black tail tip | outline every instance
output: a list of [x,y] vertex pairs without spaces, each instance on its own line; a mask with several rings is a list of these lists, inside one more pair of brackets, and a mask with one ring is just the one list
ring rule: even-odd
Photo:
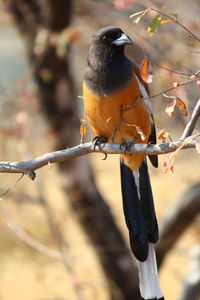
[[159,239],[159,232],[157,220],[155,218],[155,225],[152,231],[153,232],[149,232],[148,235],[149,242],[153,243],[157,243]]
[[146,261],[146,260],[148,256],[148,241],[144,243],[141,243],[138,238],[136,234],[136,236],[132,236],[132,234],[129,234],[130,241],[130,245],[133,253],[137,260],[141,261],[142,262]]

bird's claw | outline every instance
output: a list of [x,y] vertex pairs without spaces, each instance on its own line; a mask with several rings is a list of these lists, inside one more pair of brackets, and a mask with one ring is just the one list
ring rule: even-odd
[[124,150],[124,153],[127,153],[125,152],[130,151],[132,144],[133,146],[136,142],[136,139],[134,138],[133,140],[129,140],[125,141],[120,144],[120,150]]
[[95,151],[96,146],[100,146],[102,144],[107,142],[108,141],[107,138],[99,136],[95,136],[92,142],[93,142],[94,148]]
[[[95,136],[92,142],[93,142],[94,148],[95,151],[96,146],[100,146],[101,144],[109,142],[107,141],[109,140],[105,137],[97,136]],[[104,153],[105,156],[104,157],[102,160],[106,160],[107,158],[107,153]]]

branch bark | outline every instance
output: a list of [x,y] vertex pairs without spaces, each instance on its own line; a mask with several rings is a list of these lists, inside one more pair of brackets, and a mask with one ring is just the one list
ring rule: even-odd
[[190,136],[192,133],[196,125],[197,121],[200,116],[200,99],[199,99],[194,109],[190,120],[186,126],[184,131],[180,139],[183,140]]
[[[34,171],[46,165],[50,165],[53,163],[59,163],[92,153],[115,154],[124,154],[125,149],[124,151],[120,144],[108,143],[103,144],[100,146],[95,146],[91,141],[87,143],[78,145],[74,147],[61,150],[44,154],[34,159],[28,161],[18,162],[0,162],[0,173],[20,173],[27,174],[31,179],[35,179],[35,175]],[[129,150],[126,150],[126,153],[137,153],[149,155],[159,155],[174,152],[182,145],[183,141],[178,140],[170,143],[158,144],[152,145],[154,144],[132,144]],[[195,148],[196,141],[192,141],[184,145],[182,149],[188,149]],[[195,139],[197,136],[195,134]]]

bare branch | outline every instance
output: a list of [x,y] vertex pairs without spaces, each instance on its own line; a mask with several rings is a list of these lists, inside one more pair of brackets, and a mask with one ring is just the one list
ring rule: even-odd
[[200,99],[199,99],[194,109],[190,120],[186,126],[184,131],[181,137],[182,141],[183,140],[190,136],[192,133],[194,129],[198,119],[200,116]]
[[150,8],[148,9],[156,12],[164,16],[172,21],[181,27],[187,32],[188,32],[190,36],[191,36],[195,39],[200,42],[200,38],[197,36],[192,32],[185,26],[174,18],[166,14],[161,11],[154,8]]
[[[135,144],[131,145],[129,150],[122,149],[121,144],[107,143],[103,144],[100,146],[94,146],[92,142],[87,143],[78,145],[74,147],[58,151],[52,152],[47,153],[34,159],[28,161],[18,162],[0,162],[0,173],[21,173],[26,174],[33,180],[35,177],[35,173],[34,171],[48,164],[62,162],[68,160],[91,153],[100,153],[115,154],[134,153],[138,153],[148,155],[159,155],[174,152],[182,145],[183,141],[178,140],[173,142],[161,144]],[[195,141],[191,141],[191,142],[184,145],[182,149],[195,148]],[[200,133],[197,135],[200,136]]]
[[183,76],[189,77],[191,75],[189,73],[179,72],[180,71],[175,71],[165,66],[163,66],[154,61],[154,64],[158,66],[160,68],[166,70],[171,73],[177,74]]
[[175,82],[173,86],[163,91],[159,92],[156,94],[151,95],[145,98],[138,98],[133,104],[129,105],[122,109],[122,111],[126,111],[131,109],[139,103],[146,100],[155,98],[167,93],[178,88],[186,85],[191,84],[199,80],[199,72],[195,72],[197,73],[191,75],[191,76],[188,80],[180,82]]

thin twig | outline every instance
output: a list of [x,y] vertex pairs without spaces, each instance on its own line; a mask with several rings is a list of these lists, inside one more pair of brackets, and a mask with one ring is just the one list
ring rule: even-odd
[[[190,84],[196,81],[197,79],[198,81],[197,77],[196,79],[194,79],[182,82],[177,82],[177,85],[176,85],[165,90],[161,92],[148,97],[148,100],[150,97],[150,99],[160,96],[164,93],[168,93],[168,92],[180,87],[185,85]],[[145,100],[147,99],[142,99]]]
[[155,62],[153,63],[158,66],[160,68],[166,70],[171,73],[177,74],[183,76],[189,77],[190,75],[191,74],[182,72],[178,71],[175,71],[165,66],[163,66]]
[[158,10],[154,8],[152,8],[148,9],[156,12],[162,15],[171,20],[181,27],[191,35],[189,36],[191,36],[196,39],[196,40],[200,42],[200,38],[199,38],[186,27],[176,19]]
[[[35,250],[40,253],[52,259],[61,260],[63,259],[60,254],[60,252],[54,250],[49,248],[45,245],[30,235],[18,224],[6,213],[1,211],[3,210],[1,208],[0,213],[1,219],[2,219],[4,223],[7,227],[9,229],[21,240],[27,245]],[[65,259],[68,258],[68,260],[70,259],[66,253]]]
[[199,76],[198,76],[194,74],[193,73],[194,77],[194,78],[188,80],[183,82],[177,82],[174,86],[167,89],[163,91],[153,95],[151,95],[145,98],[138,98],[138,100],[122,109],[122,111],[126,111],[131,109],[139,103],[146,100],[158,97],[158,96],[162,96],[162,95],[167,93],[182,86],[184,86],[188,84],[195,83],[193,82],[197,81]]

